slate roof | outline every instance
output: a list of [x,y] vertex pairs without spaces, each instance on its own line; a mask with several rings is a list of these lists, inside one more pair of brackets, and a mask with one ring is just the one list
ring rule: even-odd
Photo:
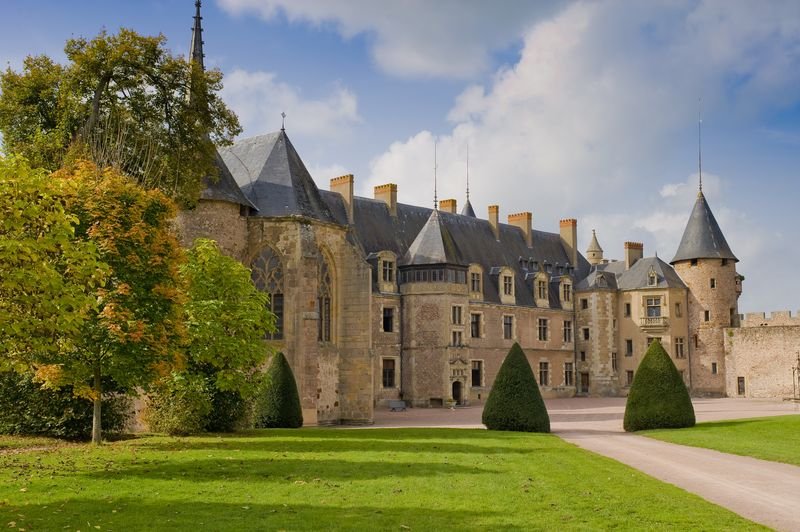
[[214,200],[225,201],[255,209],[256,208],[253,204],[244,194],[236,182],[230,170],[220,155],[218,151],[215,154],[215,161],[219,174],[216,180],[209,176],[204,178],[205,188],[201,191],[200,198],[207,200]]
[[469,199],[467,199],[462,209],[461,214],[461,215],[468,216],[476,219],[476,215]]
[[[453,248],[445,251],[446,258],[453,263],[466,266],[473,263],[480,264],[485,272],[484,297],[486,301],[500,303],[497,282],[498,274],[491,275],[492,268],[506,266],[515,272],[517,305],[535,306],[533,295],[533,277],[529,274],[533,272],[533,261],[542,269],[546,261],[552,268],[552,281],[558,283],[556,264],[564,268],[569,259],[559,234],[533,230],[533,248],[528,248],[522,231],[517,227],[499,223],[500,240],[496,239],[488,221],[467,216],[439,211],[436,215],[441,234],[452,241]],[[396,217],[391,216],[387,206],[383,201],[359,197],[354,197],[353,214],[355,239],[363,248],[366,254],[390,251],[400,258],[404,258],[419,234],[432,217],[434,209],[398,203]],[[346,214],[341,196],[334,192],[321,191],[322,196],[339,223],[346,224]],[[573,275],[575,279],[582,279],[589,271],[589,263],[580,255]],[[551,307],[559,307],[558,292],[551,287]]]
[[439,210],[433,210],[428,220],[419,232],[401,261],[401,265],[417,265],[450,264],[468,266],[468,264],[463,264],[456,244],[447,228],[443,226]]
[[586,277],[576,284],[575,289],[577,291],[600,289],[606,289],[617,290],[618,288],[616,275],[612,272],[604,271],[600,269],[593,269]]
[[681,261],[695,259],[712,258],[730,259],[739,262],[731,250],[702,192],[700,192],[690,216],[676,254],[672,260],[671,264]]
[[645,257],[637,261],[626,271],[624,261],[615,261],[598,265],[593,268],[592,272],[576,286],[576,290],[586,290],[596,288],[604,288],[597,285],[599,276],[603,276],[610,289],[613,277],[614,287],[623,290],[631,290],[653,288],[649,283],[649,275],[651,270],[656,272],[657,278],[656,288],[686,288],[685,284],[675,271],[672,266],[657,257]]
[[597,239],[595,230],[593,228],[592,233],[592,238],[589,245],[587,249],[587,253],[592,252],[603,252],[603,250],[599,243]]
[[238,141],[229,147],[220,149],[220,154],[230,170],[236,182],[247,197],[259,211],[258,216],[272,217],[277,216],[302,216],[326,222],[337,222],[301,159],[284,130]]

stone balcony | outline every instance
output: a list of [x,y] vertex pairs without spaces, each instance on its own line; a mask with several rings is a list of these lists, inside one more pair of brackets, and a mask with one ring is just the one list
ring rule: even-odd
[[640,318],[640,328],[646,330],[657,330],[664,329],[668,328],[669,324],[667,316],[660,316],[658,317],[644,317]]

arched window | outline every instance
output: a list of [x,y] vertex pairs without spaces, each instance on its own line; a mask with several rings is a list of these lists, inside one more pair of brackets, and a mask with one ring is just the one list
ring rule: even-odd
[[279,256],[271,247],[267,247],[253,260],[252,278],[256,287],[269,295],[268,308],[276,315],[276,329],[274,333],[265,333],[265,339],[283,339],[284,308],[283,269]]
[[322,255],[319,264],[318,297],[318,311],[319,315],[318,328],[318,340],[324,342],[331,342],[332,315],[331,306],[333,292],[330,268],[324,255]]

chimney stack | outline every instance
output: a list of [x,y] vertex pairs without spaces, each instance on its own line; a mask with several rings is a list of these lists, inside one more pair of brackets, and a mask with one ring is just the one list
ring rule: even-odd
[[353,202],[354,176],[351,174],[347,174],[330,180],[330,191],[339,193],[343,198],[347,214],[348,223],[353,224]]
[[488,220],[490,224],[496,240],[499,240],[499,205],[488,205]]
[[532,247],[532,212],[520,212],[522,213],[510,214],[508,216],[508,224],[518,227],[522,230],[528,248]]
[[383,201],[388,207],[391,216],[396,217],[397,215],[397,185],[392,183],[381,185],[374,187],[374,199]]
[[643,243],[633,242],[624,242],[625,258],[625,264],[626,270],[631,268],[639,259],[643,258]]
[[457,211],[457,201],[454,199],[445,199],[440,201],[439,206],[441,211],[450,213],[455,214]]
[[569,218],[560,220],[560,235],[562,243],[567,252],[569,262],[571,266],[575,267],[577,264],[577,220],[573,218]]

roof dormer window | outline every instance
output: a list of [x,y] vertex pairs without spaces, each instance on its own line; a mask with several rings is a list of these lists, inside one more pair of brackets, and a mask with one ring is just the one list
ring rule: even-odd
[[657,274],[652,268],[648,274],[648,286],[657,286],[658,282],[658,278]]

